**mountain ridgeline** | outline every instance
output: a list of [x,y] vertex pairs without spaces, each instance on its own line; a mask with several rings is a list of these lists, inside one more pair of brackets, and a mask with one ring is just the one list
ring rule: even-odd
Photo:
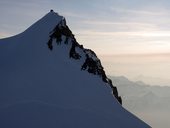
[[71,42],[71,47],[69,53],[69,57],[73,59],[78,60],[82,57],[81,56],[76,50],[77,49],[81,50],[85,55],[85,61],[81,67],[80,68],[81,70],[85,70],[92,74],[100,76],[102,78],[103,82],[107,83],[111,88],[113,94],[120,104],[122,104],[122,100],[120,96],[118,94],[117,87],[113,86],[112,81],[112,80],[107,77],[105,73],[104,69],[100,61],[96,55],[95,52],[90,49],[86,49],[76,41],[76,39],[72,32],[67,25],[66,22],[65,18],[63,18],[56,26],[51,33],[49,37],[49,40],[47,44],[49,49],[52,50],[53,50],[53,42],[57,43],[57,45],[59,45],[64,42],[64,44],[68,45],[68,42]]
[[3,39],[0,39],[0,128],[77,128],[151,128],[147,124],[123,108],[121,98],[118,94],[117,88],[112,85],[112,81],[108,79],[102,66],[100,61],[96,55],[92,50],[83,48],[76,40],[73,34],[67,25],[64,17],[56,13],[51,10],[51,11],[23,32],[15,36]]

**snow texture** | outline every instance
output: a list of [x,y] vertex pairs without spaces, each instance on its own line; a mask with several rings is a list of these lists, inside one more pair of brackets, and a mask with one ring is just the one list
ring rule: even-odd
[[[77,60],[69,57],[69,52],[72,45],[70,39],[67,44],[62,42],[59,46],[53,39],[53,50],[49,50],[47,43],[50,39],[49,36],[56,26],[58,24],[62,21],[64,21],[64,17],[60,16],[56,12],[51,11],[21,34],[9,38],[1,39],[0,42],[0,127],[3,128],[79,128],[77,127],[86,128],[126,128],[149,128],[149,126],[123,108],[112,94],[111,95],[112,90],[108,85],[108,83],[103,82],[100,76],[89,73],[80,69],[85,60],[85,54],[80,49],[76,49],[76,52],[80,54],[81,58]],[[64,36],[61,37],[64,41]]]

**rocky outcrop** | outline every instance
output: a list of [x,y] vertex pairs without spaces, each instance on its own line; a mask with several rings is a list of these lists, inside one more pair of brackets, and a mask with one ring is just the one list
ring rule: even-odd
[[112,90],[112,92],[115,97],[119,102],[121,104],[122,104],[122,100],[121,98],[118,94],[117,88],[113,85],[111,80],[107,77],[100,61],[96,55],[92,50],[83,48],[83,45],[80,45],[76,40],[72,32],[66,24],[66,20],[63,17],[63,19],[54,29],[51,33],[49,37],[48,43],[47,44],[49,49],[52,50],[53,50],[53,42],[56,42],[59,46],[61,43],[68,44],[68,42],[71,42],[71,47],[69,53],[69,57],[73,59],[78,60],[82,57],[82,55],[76,51],[76,49],[80,49],[84,54],[83,56],[85,56],[84,62],[81,66],[81,70],[87,71],[92,74],[100,76],[104,82],[108,84]]

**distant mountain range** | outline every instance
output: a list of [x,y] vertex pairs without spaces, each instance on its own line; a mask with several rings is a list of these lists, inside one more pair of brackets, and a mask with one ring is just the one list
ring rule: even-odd
[[170,79],[166,78],[153,77],[141,75],[138,76],[132,79],[135,81],[145,81],[143,82],[156,86],[160,86],[158,85],[165,86],[170,86]]
[[154,86],[148,85],[141,81],[134,82],[127,79],[126,77],[122,76],[110,76],[110,77],[115,85],[117,86],[119,92],[122,97],[123,102],[123,106],[133,113],[137,115],[149,124],[154,128],[169,128],[170,126],[169,120],[167,119],[170,119],[170,87],[168,86]]

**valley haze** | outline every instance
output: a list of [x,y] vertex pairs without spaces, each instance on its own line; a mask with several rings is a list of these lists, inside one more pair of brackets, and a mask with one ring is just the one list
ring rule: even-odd
[[134,82],[127,79],[126,77],[122,76],[109,76],[112,80],[115,85],[117,85],[118,89],[118,91],[122,97],[123,102],[123,106],[136,115],[137,115],[151,126],[154,128],[169,128],[170,126],[169,120],[170,118],[170,110],[169,112],[170,104],[170,87],[168,86],[151,86],[146,84],[141,81]]

